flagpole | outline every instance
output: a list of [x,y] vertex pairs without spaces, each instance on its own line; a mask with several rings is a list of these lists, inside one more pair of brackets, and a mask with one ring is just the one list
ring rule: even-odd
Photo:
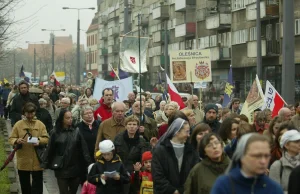
[[141,87],[142,89],[141,82],[141,56],[140,41],[140,26],[141,18],[140,18],[141,16],[139,12],[138,17],[138,39],[139,55],[139,80],[140,92],[139,90],[140,94],[140,115],[141,113],[140,120],[140,125],[143,126],[141,125],[142,121],[142,100]]

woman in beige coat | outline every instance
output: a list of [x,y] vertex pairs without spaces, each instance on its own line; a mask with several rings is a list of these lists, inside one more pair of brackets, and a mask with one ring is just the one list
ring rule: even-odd
[[[17,167],[21,186],[22,194],[29,194],[33,193],[38,194],[43,194],[43,170],[40,166],[40,163],[35,150],[35,147],[45,145],[48,143],[48,136],[46,128],[44,124],[40,121],[35,118],[37,108],[34,104],[29,102],[24,105],[23,110],[24,118],[16,123],[13,128],[11,135],[9,139],[9,143],[15,147],[18,143],[22,148],[18,150],[16,154],[17,160]],[[30,174],[32,175],[32,181],[31,183]],[[30,140],[30,136],[32,137]]]

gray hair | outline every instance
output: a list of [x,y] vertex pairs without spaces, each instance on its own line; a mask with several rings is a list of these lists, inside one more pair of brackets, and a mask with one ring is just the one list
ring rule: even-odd
[[278,114],[280,117],[284,117],[284,114],[289,111],[290,111],[290,109],[285,107],[284,107],[280,109],[278,113]]
[[160,105],[164,103],[166,104],[166,101],[162,101],[161,100]]
[[81,115],[83,118],[83,116],[85,112],[85,111],[90,110],[93,112],[94,112],[93,107],[87,105],[87,106],[82,107],[81,111]]
[[115,102],[111,105],[112,111],[115,111],[117,105],[121,105],[125,108],[123,109],[126,110],[126,106],[125,103],[121,102]]
[[46,105],[47,101],[45,99],[41,98],[37,101],[40,103],[45,103]]

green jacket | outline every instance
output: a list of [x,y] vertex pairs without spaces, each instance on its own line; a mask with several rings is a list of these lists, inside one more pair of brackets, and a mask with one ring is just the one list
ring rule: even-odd
[[209,194],[217,178],[224,173],[229,164],[230,160],[227,156],[223,155],[221,163],[217,163],[212,161],[208,158],[203,159],[201,162],[194,166],[192,170],[191,170],[187,179],[184,186],[184,194]]

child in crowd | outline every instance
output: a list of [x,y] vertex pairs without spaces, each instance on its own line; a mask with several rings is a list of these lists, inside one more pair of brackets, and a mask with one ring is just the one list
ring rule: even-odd
[[[136,163],[134,166],[134,172],[131,177],[131,179],[137,190],[140,189],[140,190],[139,194],[153,194],[153,182],[152,178],[151,169],[152,153],[149,151],[147,151],[143,153],[142,158],[142,166],[140,163]],[[141,170],[143,164],[144,171],[141,172]]]
[[[96,186],[92,184],[87,181],[83,184],[81,192],[81,194],[96,194]],[[88,168],[88,174],[89,174],[92,167],[93,167],[94,163],[92,164],[90,164]]]
[[101,153],[100,158],[93,166],[88,176],[88,181],[93,184],[97,186],[96,193],[99,194],[122,194],[123,192],[122,188],[123,184],[128,184],[130,178],[129,173],[125,170],[124,166],[119,157],[115,152],[115,146],[111,140],[105,140],[99,143],[99,150]]

